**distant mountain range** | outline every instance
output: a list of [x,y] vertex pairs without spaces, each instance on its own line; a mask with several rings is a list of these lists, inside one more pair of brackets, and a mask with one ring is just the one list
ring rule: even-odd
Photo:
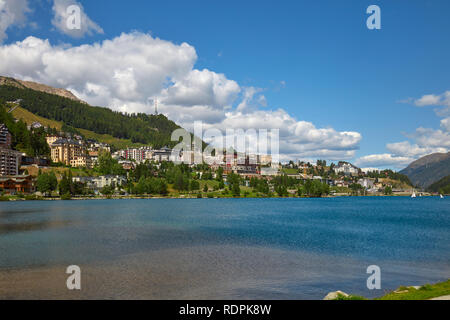
[[450,175],[450,152],[448,153],[436,153],[428,155],[417,160],[411,163],[407,168],[403,169],[400,173],[405,174],[410,179],[414,186],[418,186],[425,189],[434,183],[449,175]]
[[51,87],[46,85],[34,82],[18,80],[13,78],[0,76],[0,86],[11,86],[22,89],[26,88],[50,94],[56,95],[70,99],[79,102],[86,103],[77,97],[71,92],[69,90]]

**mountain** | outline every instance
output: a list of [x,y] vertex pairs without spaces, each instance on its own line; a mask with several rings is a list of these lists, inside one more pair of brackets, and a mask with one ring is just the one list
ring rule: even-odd
[[[173,147],[177,142],[171,142],[171,133],[180,127],[163,115],[135,114],[126,114],[113,111],[107,108],[91,106],[76,98],[68,98],[69,92],[62,89],[57,89],[38,84],[31,85],[22,81],[2,77],[0,85],[0,103],[20,100],[20,107],[36,116],[55,121],[80,132],[86,130],[102,136],[104,135],[123,140],[128,140],[135,144],[144,144],[159,148],[165,146]],[[33,89],[28,86],[33,86]]]
[[73,93],[65,89],[55,88],[42,84],[37,83],[35,82],[18,80],[13,78],[0,76],[0,86],[11,86],[16,87],[22,89],[26,88],[50,94],[56,95],[80,102],[85,103],[85,102],[76,97]]
[[450,175],[449,175],[434,183],[427,188],[427,191],[434,192],[439,192],[443,194],[450,194]]
[[417,160],[412,163],[406,168],[399,172],[408,176],[411,181],[414,185],[422,188],[426,188],[441,179],[449,175],[450,175],[450,152],[448,153],[437,153],[428,155]]

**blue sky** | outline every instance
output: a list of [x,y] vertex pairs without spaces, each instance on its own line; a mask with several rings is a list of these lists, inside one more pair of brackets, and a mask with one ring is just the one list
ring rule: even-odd
[[[450,88],[450,1],[362,1],[208,1],[204,0],[163,2],[157,1],[78,1],[84,12],[104,33],[93,31],[79,38],[63,33],[52,21],[56,15],[53,0],[22,1],[28,6],[25,17],[7,28],[3,46],[11,45],[30,36],[49,41],[53,47],[68,43],[73,47],[97,43],[137,31],[179,46],[184,42],[195,48],[196,56],[193,68],[222,74],[239,85],[241,98],[246,88],[256,88],[266,102],[258,106],[258,110],[283,110],[295,120],[312,123],[315,129],[330,128],[337,132],[358,132],[362,138],[350,147],[353,153],[343,153],[342,157],[364,166],[391,167],[400,168],[412,160],[431,152],[448,151],[450,144],[446,108],[450,108],[450,100],[445,94]],[[381,9],[382,30],[369,30],[366,26],[366,7],[376,3]],[[310,159],[323,157],[336,158],[336,152],[305,152],[301,149],[291,157]],[[31,71],[19,73],[0,68],[1,73],[36,80]],[[46,81],[53,85],[59,80],[48,75]],[[231,102],[233,109],[241,102],[240,97]],[[80,88],[72,83],[65,81],[68,88]],[[388,148],[389,143],[404,143]],[[61,0],[65,4],[77,1]]]

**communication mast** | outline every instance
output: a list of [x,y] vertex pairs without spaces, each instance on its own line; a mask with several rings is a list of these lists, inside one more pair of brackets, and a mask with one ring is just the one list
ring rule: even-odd
[[158,115],[158,102],[157,98],[153,99],[150,97],[148,97],[147,100],[147,105],[150,107],[152,103],[154,106],[154,114],[157,115]]

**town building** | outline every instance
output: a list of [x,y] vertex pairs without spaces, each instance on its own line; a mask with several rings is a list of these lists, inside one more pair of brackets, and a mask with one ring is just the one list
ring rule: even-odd
[[263,165],[263,166],[271,164],[272,160],[272,156],[270,155],[258,155],[258,164]]
[[94,190],[100,190],[105,187],[111,187],[117,188],[118,186],[122,186],[127,183],[127,179],[125,176],[113,175],[105,175],[107,176],[89,177],[72,177],[73,182],[79,182],[85,184],[87,188]]
[[3,176],[16,175],[19,173],[19,169],[22,156],[22,153],[19,152],[11,149],[1,148],[0,149],[0,176]]
[[10,133],[5,124],[0,124],[0,148],[5,148],[9,149],[11,146],[12,141],[12,137]]
[[8,194],[16,194],[21,193],[26,194],[35,193],[34,181],[32,175],[9,175],[7,176],[0,176],[0,189],[4,192]]
[[88,151],[93,151],[100,152],[102,151],[111,152],[111,148],[108,144],[95,141],[96,140],[88,139],[86,142],[88,146]]
[[58,140],[62,138],[61,137],[54,135],[50,135],[52,136],[47,136],[46,138],[47,144],[51,147],[52,144]]
[[374,188],[375,183],[375,179],[365,178],[361,178],[363,179],[359,179],[357,183],[363,187],[367,189],[371,189]]
[[40,167],[46,167],[51,165],[51,161],[48,159],[44,157],[33,157],[25,155],[22,155],[21,160],[21,166],[32,166],[34,165]]
[[136,165],[135,162],[128,160],[118,160],[118,162],[122,167],[125,170],[131,170],[135,169]]
[[98,162],[99,155],[99,151],[97,151],[89,150],[88,153],[88,157],[89,157],[91,161],[93,166],[97,164]]
[[144,162],[146,158],[146,149],[144,148],[128,148],[130,149],[126,149],[122,157],[128,160],[133,160],[139,163],[142,162]]
[[91,161],[87,159],[86,149],[82,142],[77,140],[61,138],[51,143],[51,158],[53,162],[58,163],[62,163],[67,165],[71,165],[75,167],[81,167],[91,165]]
[[359,169],[355,166],[350,163],[346,162],[340,162],[339,161],[338,166],[335,167],[334,170],[336,174],[343,173],[346,175],[356,175],[359,173]]
[[74,156],[70,161],[70,166],[75,167],[82,167],[91,168],[93,167],[93,163],[90,157],[86,156]]
[[271,167],[261,167],[261,171],[260,172],[261,176],[275,176],[279,175],[279,170],[275,168]]
[[39,122],[36,121],[32,123],[29,127],[29,129],[38,129],[43,128],[43,125]]
[[156,161],[157,162],[170,161],[172,153],[172,150],[166,147],[165,147],[158,150],[154,150],[152,160]]

